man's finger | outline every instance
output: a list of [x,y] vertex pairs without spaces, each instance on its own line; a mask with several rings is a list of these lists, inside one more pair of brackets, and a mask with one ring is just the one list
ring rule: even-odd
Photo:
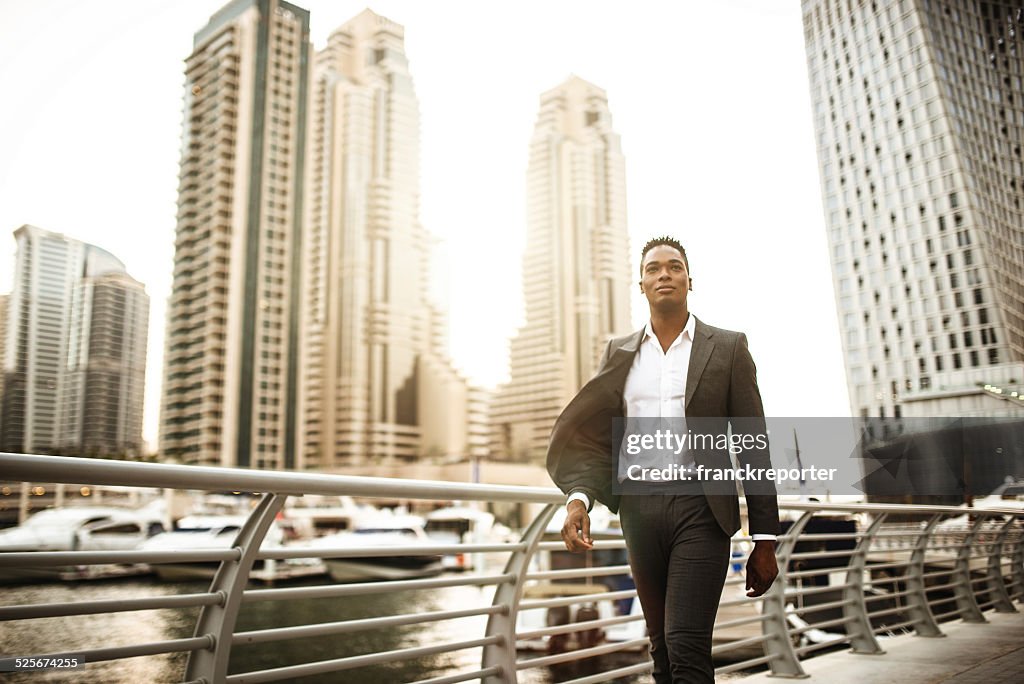
[[582,538],[585,543],[589,545],[592,541],[590,534],[590,520],[589,515],[584,515],[582,521]]

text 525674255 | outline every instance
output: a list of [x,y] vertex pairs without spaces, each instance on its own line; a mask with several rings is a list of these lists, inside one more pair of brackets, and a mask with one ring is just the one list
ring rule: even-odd
[[0,672],[11,672],[41,670],[71,670],[83,668],[86,662],[79,656],[57,657],[29,657],[6,657],[0,658]]

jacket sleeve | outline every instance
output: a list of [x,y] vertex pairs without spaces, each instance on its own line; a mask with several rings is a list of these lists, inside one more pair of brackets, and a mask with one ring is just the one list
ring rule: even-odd
[[[728,413],[734,433],[767,435],[763,406],[756,379],[756,368],[748,348],[746,336],[740,332],[734,346],[730,380]],[[756,483],[744,483],[744,489],[748,515],[750,534],[779,534],[780,530],[777,498],[774,481],[769,480]],[[767,448],[745,450],[738,456],[741,466],[748,464],[755,469],[771,469],[770,452]]]
[[[611,447],[613,438],[611,429],[615,411],[592,380],[572,399],[559,416],[552,430],[546,461],[547,469],[554,483],[567,495],[577,492],[587,494],[591,507],[598,500],[615,510],[617,506],[611,489],[612,477]],[[612,347],[609,341],[598,368],[598,375],[604,369],[612,355]]]

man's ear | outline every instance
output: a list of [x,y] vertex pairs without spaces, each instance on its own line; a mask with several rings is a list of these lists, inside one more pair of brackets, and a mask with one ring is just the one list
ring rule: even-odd
[[689,291],[693,291],[693,281],[692,277],[688,277],[689,283]]
[[638,283],[641,293],[643,293],[644,292],[643,281],[638,281]]

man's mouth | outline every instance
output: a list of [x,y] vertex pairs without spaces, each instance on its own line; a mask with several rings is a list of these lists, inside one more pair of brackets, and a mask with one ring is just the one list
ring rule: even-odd
[[667,292],[674,291],[675,288],[670,286],[663,286],[656,288],[657,293],[658,292]]

